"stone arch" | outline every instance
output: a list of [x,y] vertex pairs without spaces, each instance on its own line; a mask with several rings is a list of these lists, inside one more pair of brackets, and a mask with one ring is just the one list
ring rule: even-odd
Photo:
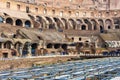
[[80,27],[82,24],[83,23],[82,20],[78,19],[76,20],[77,28],[78,29],[80,29]]
[[87,26],[83,24],[81,26],[81,30],[87,30]]
[[46,29],[47,28],[46,24],[47,24],[46,20],[43,20],[45,19],[40,16],[36,16],[36,21],[39,22],[40,25],[39,28],[43,28]]
[[32,45],[31,44],[30,42],[25,42],[23,46],[22,55],[23,56],[25,56],[32,50],[28,48]]
[[88,26],[88,30],[92,30],[93,29],[92,26],[91,22],[87,19],[84,19],[84,21]]
[[26,20],[25,23],[25,27],[29,28],[30,26],[31,28],[31,22],[28,20]]
[[98,28],[98,24],[96,20],[95,19],[91,19],[92,27],[93,25],[93,30],[97,30]]
[[14,48],[18,51],[19,55],[22,55],[22,51],[23,43],[19,41],[17,41],[16,43],[15,41]]
[[56,23],[58,28],[60,29],[64,29],[64,27],[62,26],[64,26],[60,19],[55,17],[53,18]]
[[7,19],[6,17],[6,23],[13,25],[13,23],[14,23],[12,18],[8,17]]
[[4,44],[4,48],[11,49],[13,44],[13,42],[11,41],[6,41]]
[[73,28],[71,29],[76,29],[76,23],[73,19],[69,19],[69,25]]
[[64,25],[64,29],[68,29],[68,24],[66,19],[65,18],[61,18],[62,22],[63,20]]
[[19,26],[23,26],[23,24],[22,20],[18,19],[16,21],[16,25]]
[[49,29],[56,29],[55,25],[50,17],[46,17],[47,21],[48,19],[49,25]]
[[108,29],[112,29],[112,21],[110,19],[106,19],[105,22],[106,28]]
[[114,18],[113,21],[114,21],[115,29],[120,29],[120,19],[118,18]]
[[102,19],[98,19],[99,27],[100,32],[103,33],[104,31],[104,21]]
[[0,23],[3,23],[4,19],[4,18],[0,16]]

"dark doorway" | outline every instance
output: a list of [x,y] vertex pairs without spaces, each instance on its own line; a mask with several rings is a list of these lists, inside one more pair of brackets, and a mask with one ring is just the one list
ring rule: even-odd
[[100,27],[100,33],[103,33],[104,31],[103,27],[101,25]]
[[29,28],[30,26],[31,28],[31,22],[27,20],[25,23],[25,27]]
[[82,25],[81,30],[86,30],[86,26],[84,25]]
[[60,48],[60,44],[55,44],[54,47],[56,49]]
[[17,20],[16,21],[16,25],[18,26],[22,26],[23,24],[21,20],[19,19]]
[[47,45],[47,48],[52,48],[52,44],[51,43]]
[[108,29],[111,29],[111,26],[108,26]]
[[3,53],[3,58],[8,58],[8,53]]
[[36,50],[38,45],[39,44],[35,43],[31,45],[32,49],[31,47],[32,56],[35,56],[36,54]]

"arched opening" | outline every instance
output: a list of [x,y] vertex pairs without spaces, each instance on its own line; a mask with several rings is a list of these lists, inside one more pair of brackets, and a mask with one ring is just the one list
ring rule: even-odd
[[93,19],[92,18],[91,22],[93,26],[93,30],[97,30],[97,22]]
[[115,29],[120,29],[120,25],[119,27],[120,23],[120,22],[119,18],[115,18],[113,19],[114,21]]
[[6,41],[4,44],[4,48],[11,49],[12,45],[12,42],[10,41]]
[[31,23],[28,19],[26,22],[25,20],[25,27],[29,28],[30,26],[31,28]]
[[23,26],[23,24],[21,20],[19,19],[16,20],[16,25],[19,26]]
[[71,29],[76,29],[76,23],[73,19],[69,19],[69,23],[71,23],[69,25],[73,28]]
[[68,24],[66,19],[62,18],[61,19],[63,22],[65,26],[64,25],[64,29],[68,29]]
[[17,51],[13,49],[11,49],[11,55],[13,56],[17,56]]
[[51,19],[52,18],[47,17],[45,18],[48,20],[49,24],[49,29],[55,29],[55,23],[54,25]]
[[[39,23],[39,28],[46,28],[46,24],[45,20],[41,17],[40,16],[36,16],[36,21]],[[38,27],[38,26],[34,25],[37,27]]]
[[99,27],[100,33],[103,33],[104,31],[104,24],[102,19],[99,19],[98,22],[100,26]]
[[62,47],[62,49],[67,50],[67,44],[63,44]]
[[80,27],[82,23],[83,22],[79,19],[76,20],[77,25],[77,29],[80,29]]
[[81,28],[81,30],[86,30],[86,26],[84,25],[82,25]]
[[63,29],[63,27],[62,23],[59,19],[54,17],[55,18],[53,18],[56,23],[58,28],[61,29]]
[[36,53],[36,48],[37,50],[38,44],[37,43],[33,43],[31,46],[31,50],[32,56],[34,56],[38,53]]
[[50,43],[51,44],[47,44],[47,48],[52,48],[53,45]]
[[92,25],[88,19],[84,19],[84,21],[88,26],[88,30],[92,30]]
[[89,41],[85,41],[84,43],[84,47],[88,48],[89,46]]
[[79,40],[80,41],[83,39],[80,37]]
[[4,19],[0,16],[0,23],[3,23]]
[[60,44],[55,44],[54,47],[56,49],[60,48]]
[[30,46],[31,46],[30,42],[26,42],[24,45],[22,53],[22,56],[26,56],[29,52],[30,50],[31,52]]
[[14,46],[16,50],[17,50],[20,55],[22,55],[22,48],[23,44],[20,42],[16,42]]
[[13,19],[11,18],[7,18],[6,21],[6,23],[13,25]]
[[107,29],[112,29],[112,21],[109,19],[108,18],[105,22]]

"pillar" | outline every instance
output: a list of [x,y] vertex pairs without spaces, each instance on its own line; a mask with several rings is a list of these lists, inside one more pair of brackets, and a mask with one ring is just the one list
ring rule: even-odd
[[28,54],[32,55],[31,54],[31,46],[32,45],[28,46]]
[[19,48],[19,53],[21,57],[22,55],[23,47],[21,45]]

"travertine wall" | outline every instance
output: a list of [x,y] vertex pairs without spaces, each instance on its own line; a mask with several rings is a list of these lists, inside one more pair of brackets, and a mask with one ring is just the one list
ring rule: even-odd
[[0,60],[0,65],[1,63],[0,70],[6,70],[12,68],[12,69],[23,68],[29,68],[33,66],[33,63],[38,62],[44,62],[49,63],[47,62],[51,63],[55,63],[60,61],[64,61],[63,62],[71,59],[72,58],[79,58],[79,56],[60,56],[54,57],[55,56],[51,57],[44,57],[30,58],[24,58],[16,59],[4,60]]

